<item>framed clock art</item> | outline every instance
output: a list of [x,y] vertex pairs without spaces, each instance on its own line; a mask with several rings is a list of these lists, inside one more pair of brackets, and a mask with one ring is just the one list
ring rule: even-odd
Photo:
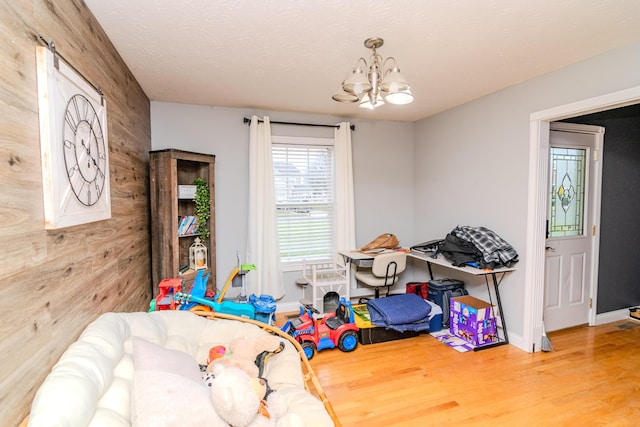
[[52,44],[37,47],[37,70],[39,105],[41,156],[42,162],[45,229],[57,229],[111,218],[108,141],[107,137],[106,102],[99,89],[95,88],[72,67],[59,57]]

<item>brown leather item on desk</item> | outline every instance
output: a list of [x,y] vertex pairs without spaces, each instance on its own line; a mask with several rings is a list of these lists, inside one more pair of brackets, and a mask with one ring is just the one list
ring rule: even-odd
[[390,233],[385,233],[380,235],[366,245],[359,249],[363,252],[376,249],[391,249],[395,248],[399,246],[399,241],[395,235]]

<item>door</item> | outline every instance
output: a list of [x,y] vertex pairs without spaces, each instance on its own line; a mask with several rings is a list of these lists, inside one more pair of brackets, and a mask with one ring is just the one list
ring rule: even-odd
[[562,123],[552,123],[550,134],[547,225],[545,269],[544,320],[546,330],[551,331],[588,323],[593,324],[595,320],[595,298],[597,287],[598,232],[600,207],[601,155],[604,129],[600,127]]

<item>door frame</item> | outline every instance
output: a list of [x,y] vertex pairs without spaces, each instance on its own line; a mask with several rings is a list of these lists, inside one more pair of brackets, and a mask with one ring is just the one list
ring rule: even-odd
[[[593,145],[595,150],[588,150],[587,169],[588,173],[585,177],[585,184],[588,189],[585,199],[585,217],[587,221],[584,225],[584,233],[589,233],[590,226],[596,226],[596,235],[589,236],[590,254],[588,261],[589,275],[588,291],[591,302],[588,312],[588,325],[593,326],[596,322],[596,310],[597,304],[599,244],[602,182],[602,166],[603,148],[605,128],[600,126],[559,122],[550,122],[550,130],[564,132],[587,134],[592,136],[594,140]],[[545,210],[548,216],[548,195],[546,196]],[[547,191],[549,188],[549,174],[547,174]],[[548,244],[546,237],[544,245]]]
[[[551,122],[640,103],[640,85],[628,89],[532,113],[530,119],[528,204],[525,267],[525,272],[523,342],[524,348],[532,352],[539,350],[541,341],[544,292],[545,262],[547,177],[549,164],[549,135]],[[595,308],[592,313],[595,317]]]

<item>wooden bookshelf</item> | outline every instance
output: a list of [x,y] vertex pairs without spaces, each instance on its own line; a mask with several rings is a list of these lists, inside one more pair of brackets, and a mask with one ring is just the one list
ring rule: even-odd
[[179,268],[189,264],[189,248],[193,243],[198,234],[178,235],[178,228],[181,216],[195,215],[195,203],[190,199],[182,199],[178,197],[178,185],[192,185],[195,178],[202,178],[209,185],[211,201],[211,214],[207,226],[211,235],[202,242],[207,248],[207,260],[208,272],[212,272],[207,286],[212,290],[216,289],[215,203],[214,168],[215,156],[173,149],[150,151],[150,182],[152,279],[155,297],[158,291],[157,285],[164,278],[184,277],[187,290],[196,274],[179,275]]

